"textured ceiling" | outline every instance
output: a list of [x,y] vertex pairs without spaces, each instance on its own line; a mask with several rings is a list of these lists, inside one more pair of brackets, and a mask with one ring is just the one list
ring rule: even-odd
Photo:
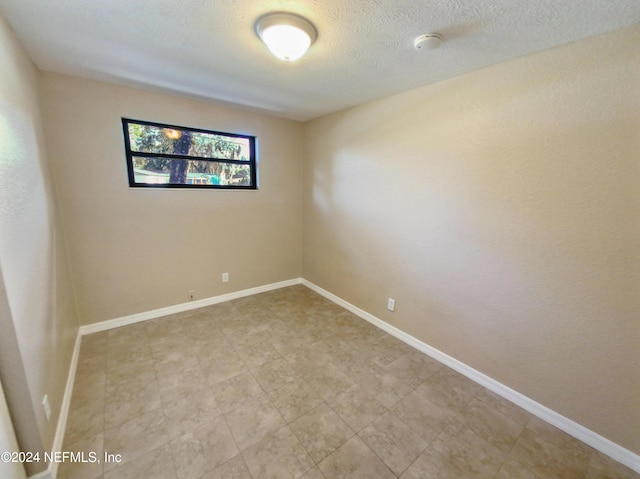
[[[288,118],[305,120],[511,59],[624,27],[640,21],[640,0],[263,0],[0,0],[0,13],[8,21],[38,67],[44,70],[183,94],[194,97],[220,100],[253,108]],[[294,63],[283,63],[272,56],[254,33],[254,20],[268,11],[288,11],[305,16],[316,25],[320,36],[304,58]],[[415,51],[412,46],[414,37],[427,32],[440,32],[445,40],[436,51]]]

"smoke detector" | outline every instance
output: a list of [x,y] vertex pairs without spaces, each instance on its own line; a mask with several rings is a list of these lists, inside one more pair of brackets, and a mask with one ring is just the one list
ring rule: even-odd
[[443,39],[442,35],[437,33],[428,33],[418,36],[414,41],[414,48],[419,51],[424,50],[432,50],[438,47],[441,43]]

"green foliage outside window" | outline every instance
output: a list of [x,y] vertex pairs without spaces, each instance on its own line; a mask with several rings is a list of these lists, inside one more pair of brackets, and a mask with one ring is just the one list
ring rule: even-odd
[[130,186],[217,187],[255,188],[255,141],[254,137],[216,132],[123,119],[130,182]]

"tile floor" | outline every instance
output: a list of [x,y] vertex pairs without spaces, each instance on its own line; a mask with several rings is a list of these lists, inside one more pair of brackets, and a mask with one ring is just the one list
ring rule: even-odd
[[70,451],[121,454],[121,462],[61,463],[58,478],[101,479],[289,479],[482,478],[511,479],[626,479],[640,476],[401,342],[302,286],[295,286],[83,337],[63,450]]

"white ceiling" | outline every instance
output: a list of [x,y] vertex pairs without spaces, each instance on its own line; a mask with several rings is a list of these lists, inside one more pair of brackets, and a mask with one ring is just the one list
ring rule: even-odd
[[[640,22],[640,0],[215,0],[0,0],[0,13],[8,21],[38,67],[43,70],[177,93],[199,98],[220,100],[250,107],[286,118],[305,120],[535,52],[628,26]],[[320,35],[305,57],[296,63],[283,63],[270,54],[254,32],[254,21],[268,11],[288,11],[302,15],[314,23]],[[414,37],[429,32],[440,32],[445,42],[435,51],[417,51],[412,48]]]

